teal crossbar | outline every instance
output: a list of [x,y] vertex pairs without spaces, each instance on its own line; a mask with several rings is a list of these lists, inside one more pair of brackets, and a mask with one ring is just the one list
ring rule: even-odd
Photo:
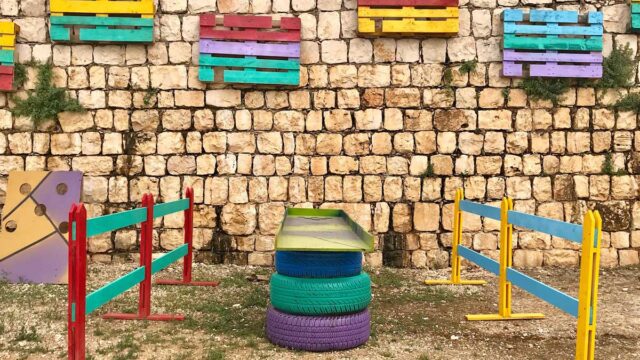
[[501,214],[500,213],[500,208],[477,203],[466,200],[462,200],[459,202],[460,210],[470,213],[500,221]]
[[486,270],[496,275],[499,275],[500,271],[499,263],[492,259],[461,245],[458,245],[458,254]]
[[514,211],[508,211],[508,223],[517,226],[559,237],[581,244],[582,242],[582,226],[557,220],[551,219]]
[[137,208],[131,210],[93,218],[87,220],[87,232],[86,236],[89,237],[116,230],[140,223],[146,221],[147,212],[146,208]]
[[86,307],[85,314],[89,314],[103,305],[107,303],[117,296],[143,281],[145,277],[145,267],[142,266],[93,292],[86,297]]
[[151,267],[151,273],[154,274],[168,267],[172,263],[183,257],[187,254],[188,250],[188,244],[184,244],[179,247],[175,249],[168,253],[164,254],[158,258],[153,261]]
[[507,279],[515,285],[550,304],[575,317],[578,317],[578,300],[560,291],[526,275],[512,268],[507,268]]
[[186,199],[181,199],[176,201],[165,203],[158,204],[154,205],[154,215],[153,213],[154,218],[162,217],[163,216],[181,211],[187,210],[189,207],[189,198],[184,198]]

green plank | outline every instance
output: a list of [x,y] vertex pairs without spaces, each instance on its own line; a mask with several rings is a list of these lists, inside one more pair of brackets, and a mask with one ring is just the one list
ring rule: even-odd
[[145,27],[138,29],[98,29],[80,28],[80,41],[101,41],[124,42],[148,43],[153,42],[153,27]]
[[70,29],[64,27],[64,26],[60,25],[56,25],[52,24],[50,28],[50,36],[52,41],[70,41]]
[[213,82],[214,80],[214,72],[212,68],[209,68],[200,66],[199,69],[199,80],[205,82]]
[[224,70],[224,82],[237,83],[262,84],[293,85],[299,85],[300,71],[276,72],[269,72],[245,70]]
[[93,292],[86,297],[86,307],[85,314],[89,314],[103,305],[109,302],[109,301],[143,281],[145,276],[145,267],[142,266]]
[[170,214],[178,212],[183,211],[189,208],[189,199],[182,199],[167,203],[162,203],[154,205],[153,212],[155,218],[161,217]]
[[564,50],[587,51],[602,51],[603,45],[602,37],[598,36],[588,38],[565,38],[549,37],[543,38],[523,37],[512,34],[504,34],[504,48],[507,49],[544,50]]
[[640,4],[636,3],[632,3],[631,6],[631,14],[640,13]]
[[153,261],[151,265],[151,273],[154,274],[166,268],[172,263],[178,260],[186,255],[188,251],[188,244],[184,244],[179,247],[175,249],[170,252],[163,255]]
[[14,50],[0,50],[0,63],[14,63]]
[[101,26],[128,26],[149,27],[153,27],[155,21],[151,18],[120,17],[109,17],[87,16],[51,16],[50,18],[51,24],[62,25],[78,25]]
[[89,219],[87,221],[87,237],[95,236],[107,232],[116,230],[142,222],[146,221],[147,212],[146,208],[138,208],[131,210]]
[[238,58],[226,57],[214,57],[207,54],[201,54],[199,58],[199,64],[206,66],[242,67],[247,68],[283,69],[284,70],[299,70],[300,66],[299,60],[284,60],[260,59],[253,57]]
[[640,14],[632,14],[631,17],[631,30],[634,31],[640,31]]

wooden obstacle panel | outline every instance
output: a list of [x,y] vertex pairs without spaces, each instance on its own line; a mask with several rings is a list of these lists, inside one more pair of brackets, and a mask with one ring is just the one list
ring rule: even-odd
[[0,21],[0,91],[10,91],[14,90],[15,40],[17,34],[20,28],[11,21]]
[[15,283],[67,283],[68,231],[68,214],[72,204],[80,201],[82,189],[82,173],[63,171],[16,171],[9,174],[6,200],[4,205],[0,231],[0,278]]
[[79,42],[107,42],[130,43],[153,43],[154,5],[153,0],[125,1],[101,0],[51,0],[50,7],[51,15],[50,20],[51,24],[50,33],[52,41]]
[[434,36],[455,36],[459,30],[459,19],[458,0],[358,0],[358,32],[362,35],[391,36],[420,34]]
[[640,0],[631,0],[631,16],[630,27],[632,32],[640,32]]
[[251,84],[298,85],[300,80],[300,33],[301,23],[299,18],[291,17],[284,17],[276,21],[270,16],[250,16],[201,14],[200,19],[200,33],[199,80],[205,82],[244,83]]
[[575,11],[531,10],[528,14],[520,10],[506,9],[503,13],[504,30],[503,57],[503,75],[509,77],[521,77],[525,76],[538,77],[591,78],[601,78],[603,57],[602,53],[603,45],[603,15],[599,12],[590,12],[582,17]]

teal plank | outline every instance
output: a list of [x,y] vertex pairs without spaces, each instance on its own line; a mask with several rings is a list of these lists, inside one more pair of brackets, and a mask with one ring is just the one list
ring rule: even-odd
[[181,199],[176,201],[165,203],[155,204],[153,210],[153,214],[154,218],[162,217],[169,214],[185,210],[189,208],[189,199]]
[[529,13],[529,22],[541,22],[564,23],[577,23],[579,19],[578,18],[578,11],[570,11],[548,10],[538,10],[532,9]]
[[588,51],[602,51],[603,43],[601,36],[596,36],[589,38],[567,38],[549,37],[541,38],[523,37],[512,34],[504,34],[504,49],[511,49],[538,50],[565,50]]
[[153,27],[155,21],[151,18],[121,17],[109,17],[87,16],[51,16],[50,18],[51,24],[62,25],[78,25],[101,26],[125,26],[148,27]]
[[146,221],[147,212],[146,208],[139,208],[122,212],[89,219],[87,221],[87,237],[95,236],[107,232],[116,230],[142,222]]
[[500,271],[499,263],[492,259],[461,245],[458,245],[458,254],[463,257],[495,275],[499,275]]
[[142,266],[93,292],[86,297],[86,307],[85,314],[89,314],[103,305],[109,302],[109,301],[143,281],[145,276],[145,267]]
[[515,285],[550,304],[575,317],[578,317],[578,300],[560,291],[526,275],[512,268],[507,268],[507,279]]
[[70,29],[66,28],[62,25],[56,25],[52,24],[50,28],[50,36],[52,41],[70,41]]
[[184,244],[179,247],[159,257],[152,262],[151,267],[152,268],[151,273],[154,274],[166,268],[172,263],[183,257],[187,254],[188,250],[188,244]]
[[269,72],[245,70],[224,70],[224,82],[237,83],[262,84],[296,85],[299,85],[299,71],[277,72]]
[[[577,35],[602,36],[603,32],[603,26],[598,24],[597,25],[583,26],[559,26],[558,24],[536,25],[520,25],[513,22],[504,22],[504,34],[529,34],[552,35]],[[535,42],[535,38],[533,38]]]
[[640,31],[640,14],[632,14],[631,19],[631,30],[636,31]]
[[212,68],[209,68],[200,66],[198,70],[198,76],[200,81],[207,82],[213,82],[214,80],[214,72]]
[[14,63],[14,50],[0,50],[0,63]]
[[581,225],[574,224],[557,220],[542,217],[514,211],[508,211],[508,223],[517,226],[559,237],[581,244],[582,240],[583,230]]
[[636,13],[640,13],[640,3],[632,3],[631,6],[631,13],[635,14]]
[[503,21],[507,22],[508,21],[523,21],[524,17],[524,14],[522,10],[516,9],[505,9],[503,12]]
[[465,200],[460,201],[460,209],[465,212],[472,213],[476,215],[485,217],[493,219],[499,221],[501,220],[500,208],[490,206]]
[[79,37],[81,41],[99,41],[122,42],[131,42],[142,43],[153,42],[153,27],[144,27],[139,29],[97,29],[81,28]]
[[284,60],[262,59],[258,59],[254,57],[237,58],[221,57],[214,57],[207,54],[200,54],[199,63],[202,66],[216,66],[233,67],[256,68],[272,69],[295,70],[299,70],[300,66],[299,60]]

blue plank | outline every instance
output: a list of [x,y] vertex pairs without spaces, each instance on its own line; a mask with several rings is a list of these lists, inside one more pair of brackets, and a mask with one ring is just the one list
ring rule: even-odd
[[566,11],[544,10],[536,10],[534,9],[529,12],[529,22],[541,22],[564,23],[578,23],[578,11]]
[[492,259],[470,249],[461,245],[458,245],[458,254],[463,257],[495,275],[499,275],[500,270],[499,263]]
[[153,261],[151,267],[151,273],[154,274],[168,267],[172,263],[183,257],[187,254],[188,250],[188,244],[184,244],[179,247],[175,249],[168,253],[164,254],[158,258]]
[[85,314],[89,314],[103,305],[109,302],[109,301],[143,281],[145,276],[145,267],[142,266],[93,292],[86,297],[86,303]]
[[508,21],[523,21],[524,17],[523,15],[523,11],[518,9],[505,9],[503,12],[503,19],[505,22]]
[[529,34],[552,35],[573,35],[596,36],[603,36],[603,26],[599,24],[588,26],[560,26],[557,24],[535,25],[519,25],[514,22],[504,22],[504,33],[513,34]]
[[603,13],[601,12],[589,12],[588,15],[588,23],[591,24],[603,24]]
[[507,278],[512,284],[517,286],[550,304],[575,317],[578,317],[578,300],[556,289],[528,276],[512,268],[507,268]]
[[89,237],[116,230],[146,221],[147,212],[146,208],[139,208],[131,210],[89,219],[87,221],[87,232],[86,236]]
[[553,219],[550,219],[542,217],[514,211],[508,211],[508,223],[517,226],[559,237],[581,244],[582,242],[582,226]]
[[172,202],[156,204],[153,209],[153,214],[154,218],[161,217],[170,214],[178,212],[183,211],[189,208],[189,199],[181,199]]
[[490,206],[465,200],[461,200],[460,203],[460,208],[462,211],[470,213],[500,221],[500,208]]

